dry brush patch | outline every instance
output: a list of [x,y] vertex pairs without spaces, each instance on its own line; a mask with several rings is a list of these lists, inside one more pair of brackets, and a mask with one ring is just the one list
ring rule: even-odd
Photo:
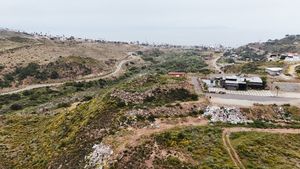
[[217,128],[203,127],[188,127],[181,129],[175,129],[167,131],[144,138],[138,145],[128,147],[128,149],[123,151],[119,156],[118,162],[114,163],[112,168],[120,168],[124,167],[129,168],[148,168],[152,167],[157,168],[235,168],[222,144],[222,130]]
[[[256,132],[240,132],[232,133],[230,137],[232,144],[242,161],[246,168],[275,168],[273,169],[282,168],[300,168],[300,153],[299,155],[300,149],[299,150],[300,144],[300,134],[284,134],[284,130],[282,133],[270,132],[272,133],[262,132]],[[288,133],[288,130],[285,132]]]
[[300,119],[300,108],[295,106],[287,105],[289,104],[281,105],[259,105],[257,104],[252,107],[248,108],[241,108],[242,111],[244,115],[250,119],[255,120],[275,121],[284,121],[288,122],[293,121],[299,121]]
[[86,43],[88,42],[78,43],[64,42],[58,43],[51,41],[45,40],[47,41],[42,43],[44,44],[31,46],[24,49],[23,48],[16,50],[12,52],[8,52],[0,54],[1,59],[1,63],[6,66],[4,73],[5,72],[10,72],[16,67],[26,67],[29,63],[34,62],[38,63],[39,65],[43,65],[47,64],[51,62],[55,62],[59,57],[78,56],[85,58],[87,57],[95,59],[104,63],[111,67],[111,61],[118,60],[122,60],[126,56],[128,52],[131,52],[139,49],[137,46],[124,44],[104,43]]

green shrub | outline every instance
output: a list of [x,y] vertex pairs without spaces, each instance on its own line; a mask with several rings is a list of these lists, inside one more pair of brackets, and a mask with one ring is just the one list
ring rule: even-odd
[[0,72],[6,67],[4,65],[0,64]]
[[8,95],[8,99],[15,101],[22,99],[21,98],[20,94],[10,94],[12,95]]
[[247,168],[268,168],[272,169],[291,168],[299,168],[297,166],[300,157],[298,153],[299,152],[300,136],[299,134],[281,134],[257,132],[240,132],[236,133],[232,133],[230,137],[231,143],[234,147],[241,159],[246,169]]
[[265,76],[261,77],[261,78],[263,82],[263,88],[266,88],[267,86],[267,78],[268,77]]
[[24,107],[20,104],[17,103],[13,104],[10,106],[10,109],[15,111],[18,110],[22,110],[23,108]]
[[85,97],[81,100],[85,101],[89,101],[93,99],[93,97],[91,96],[83,96]]
[[59,78],[59,74],[55,71],[52,71],[50,75],[50,78],[53,79],[58,79]]
[[294,69],[296,69],[297,74],[300,74],[300,66],[298,66]]
[[71,104],[66,102],[62,103],[59,103],[57,106],[57,108],[66,108],[71,106]]
[[27,67],[21,68],[18,67],[15,72],[15,75],[16,73],[20,81],[21,80],[22,80],[28,77],[29,76],[34,76],[38,75],[39,71],[39,67],[41,67],[36,63],[30,63],[26,66]]
[[33,94],[34,93],[33,90],[27,90],[23,92],[24,97],[25,96],[29,96]]

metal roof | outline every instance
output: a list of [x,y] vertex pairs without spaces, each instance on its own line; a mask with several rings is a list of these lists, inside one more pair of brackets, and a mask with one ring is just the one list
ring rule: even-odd
[[279,72],[277,71],[282,71],[284,69],[282,68],[276,67],[272,67],[270,68],[266,68],[266,70],[270,71]]
[[262,79],[259,77],[250,77],[245,79],[248,80],[246,81],[257,83],[263,83]]

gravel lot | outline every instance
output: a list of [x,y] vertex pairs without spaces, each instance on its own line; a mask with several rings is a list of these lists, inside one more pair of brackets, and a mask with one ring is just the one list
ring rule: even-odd
[[277,86],[280,87],[280,90],[286,92],[300,92],[300,83],[296,83],[280,82],[274,82],[273,86]]

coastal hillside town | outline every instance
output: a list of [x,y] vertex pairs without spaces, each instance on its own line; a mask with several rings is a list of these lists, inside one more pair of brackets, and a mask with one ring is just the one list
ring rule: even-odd
[[1,0],[0,9],[0,169],[300,169],[300,11],[300,0],[153,0],[149,1],[131,0]]
[[[297,166],[300,159],[298,152],[300,128],[300,64],[297,60],[297,47],[283,49],[279,52],[274,52],[271,44],[250,44],[238,48],[168,45],[150,44],[139,42],[124,42],[102,41],[60,36],[2,30],[0,34],[0,158],[0,169],[17,168],[58,168],[62,169],[77,168],[91,169],[102,168],[130,169],[175,168],[213,168],[217,169],[230,168],[265,168],[283,168],[278,166]],[[279,161],[270,160],[274,155]]]

